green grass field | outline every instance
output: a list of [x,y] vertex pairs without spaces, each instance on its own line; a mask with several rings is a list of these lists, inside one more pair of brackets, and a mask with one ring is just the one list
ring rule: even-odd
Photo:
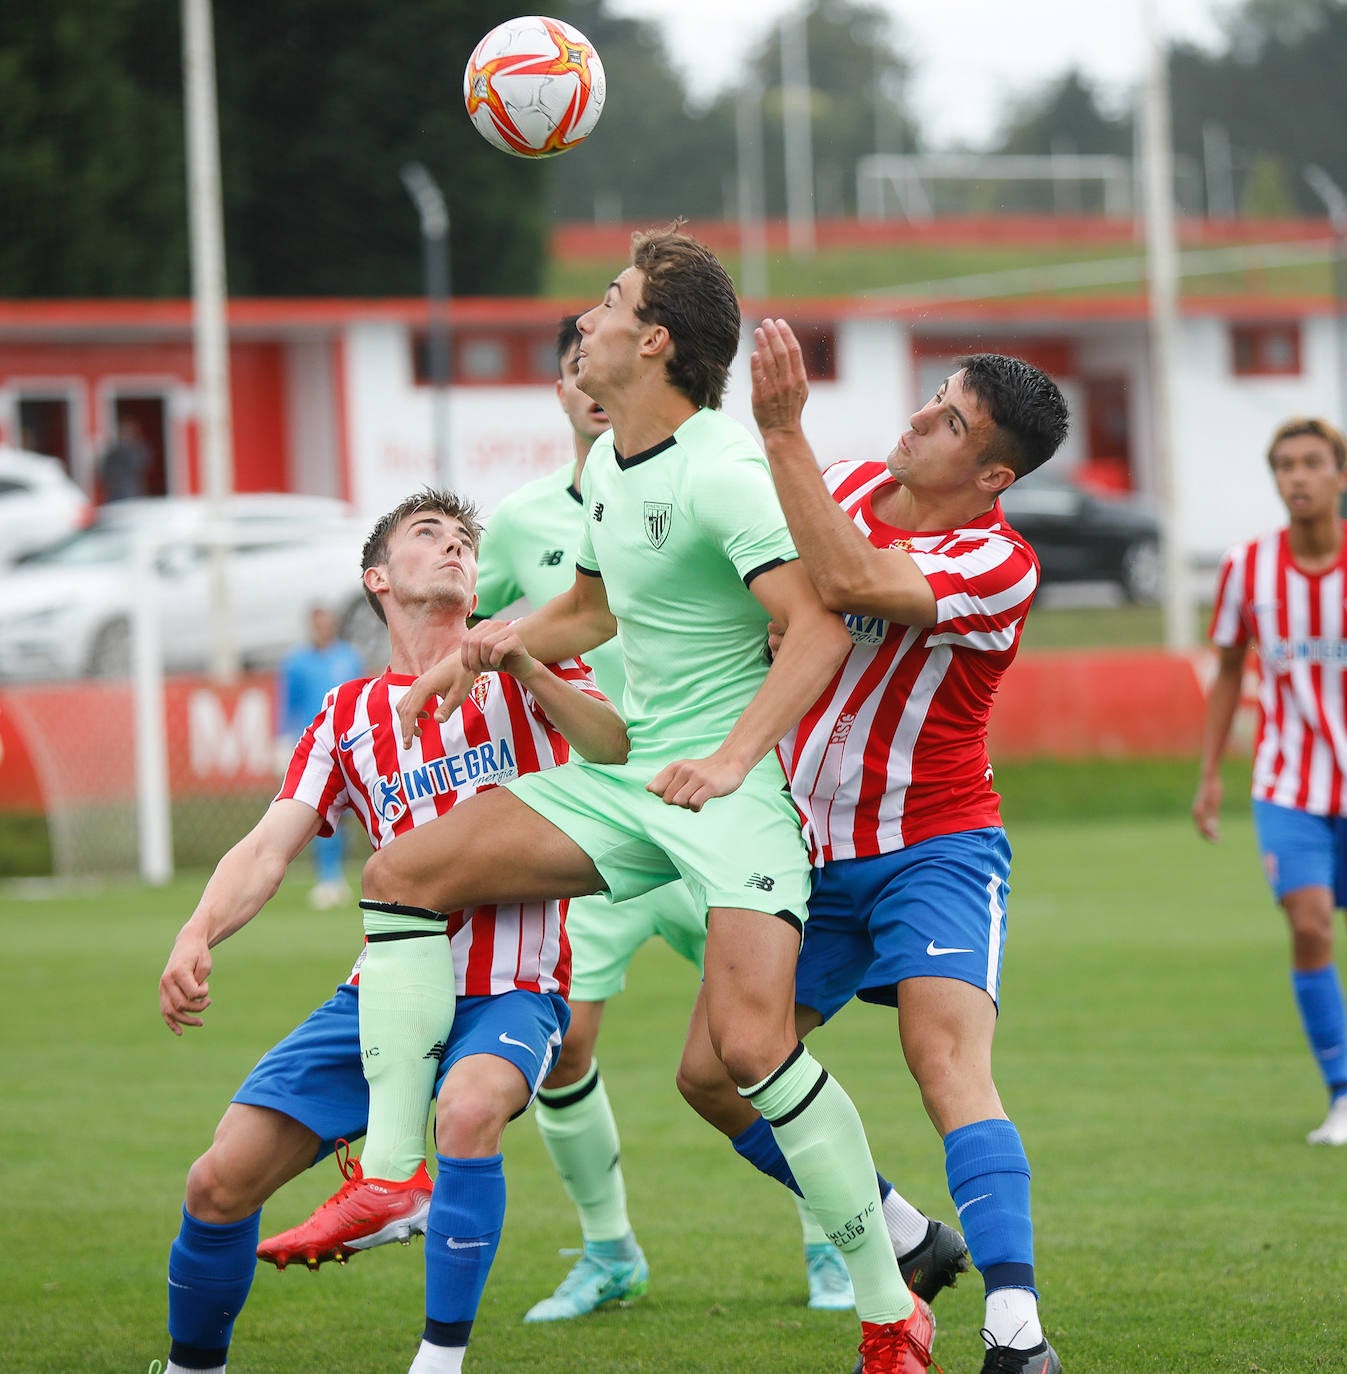
[[[1287,989],[1285,936],[1259,874],[1250,826],[1234,805],[1220,849],[1200,844],[1183,814],[1189,782],[1176,771],[1169,791],[1108,786],[1066,808],[1095,819],[1035,819],[1061,770],[1004,771],[1016,858],[997,1079],[1033,1160],[1038,1269],[1045,1325],[1070,1374],[1292,1373],[1343,1368],[1340,1308],[1347,1283],[1341,1200],[1347,1153],[1303,1144],[1324,1106]],[[230,1092],[260,1052],[331,990],[358,943],[356,915],[309,912],[298,880],[218,955],[209,1027],[179,1043],[157,1021],[156,981],[171,941],[202,882],[196,874],[155,892],[129,885],[57,895],[3,894],[4,1147],[0,1162],[6,1218],[0,1268],[0,1369],[9,1374],[142,1374],[165,1356],[165,1263],[189,1162],[204,1146]],[[506,1136],[510,1216],[467,1362],[476,1371],[746,1371],[825,1374],[850,1370],[855,1320],[806,1310],[796,1214],[783,1190],[754,1174],[677,1099],[672,1080],[694,978],[663,946],[647,946],[631,970],[631,992],[610,1005],[600,1055],[623,1133],[631,1212],[652,1266],[651,1294],[633,1306],[562,1326],[524,1327],[521,1314],[563,1276],[578,1228],[529,1120]],[[233,1374],[405,1371],[420,1335],[422,1267],[419,1245],[384,1249],[314,1274],[261,1266],[233,1345]],[[857,1005],[815,1037],[815,1050],[861,1105],[878,1162],[920,1206],[949,1217],[941,1152],[899,1058],[891,1014]],[[972,1276],[938,1300],[936,1356],[947,1374],[980,1368],[981,1284]],[[295,1223],[339,1181],[329,1162],[281,1193],[263,1216],[267,1232]],[[1124,802],[1098,818],[1101,795]]]

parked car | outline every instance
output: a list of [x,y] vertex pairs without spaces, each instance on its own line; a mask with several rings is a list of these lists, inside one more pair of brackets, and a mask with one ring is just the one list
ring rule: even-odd
[[68,475],[58,459],[22,450],[0,446],[0,566],[8,565],[29,554],[60,540],[89,521],[93,512],[84,492]]
[[[103,508],[94,522],[55,545],[25,557],[5,575],[5,595],[0,605],[0,680],[125,675],[130,663],[130,631],[134,596],[132,554],[138,536],[157,536],[159,625],[166,671],[202,671],[212,660],[211,557],[201,537],[208,523],[205,499],[168,497],[118,502]],[[270,668],[306,634],[306,613],[316,603],[328,604],[337,612],[344,631],[373,662],[387,651],[377,621],[363,600],[359,559],[364,533],[341,502],[322,498],[281,494],[235,495],[224,504],[223,523],[230,535],[250,541],[229,548],[227,574],[229,620],[234,645],[243,668]]]
[[1128,601],[1146,604],[1158,602],[1163,590],[1163,566],[1160,544],[1161,525],[1154,511],[1136,498],[1107,496],[1092,492],[1068,480],[1047,474],[1040,469],[1015,482],[1000,498],[1009,523],[1029,541],[1040,559],[1043,587],[1066,583],[1101,582],[1116,584]]

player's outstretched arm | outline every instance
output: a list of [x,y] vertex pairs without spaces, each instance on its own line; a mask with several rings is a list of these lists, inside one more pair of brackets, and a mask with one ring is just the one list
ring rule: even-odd
[[1209,841],[1218,842],[1220,838],[1219,815],[1222,799],[1221,763],[1241,695],[1246,646],[1242,644],[1220,648],[1217,673],[1208,695],[1200,753],[1198,786],[1192,809],[1193,818],[1199,834]]
[[210,1004],[208,981],[212,966],[211,949],[247,924],[277,890],[289,864],[319,831],[321,818],[309,805],[286,797],[273,802],[256,826],[223,856],[209,880],[193,914],[179,932],[158,985],[161,1019],[175,1035],[181,1035],[185,1026],[202,1026],[202,1014]]
[[902,550],[880,550],[871,545],[829,493],[802,427],[802,410],[809,391],[802,350],[788,323],[769,318],[755,330],[755,348],[750,360],[753,410],[791,536],[826,608],[836,611],[872,614],[900,624],[929,627],[937,622],[936,598],[914,560]]
[[707,800],[733,792],[756,764],[770,752],[824,690],[852,647],[851,637],[839,618],[823,606],[807,573],[797,560],[759,574],[749,587],[773,620],[784,627],[768,674],[718,750],[704,759],[681,760],[667,765],[646,786],[667,803],[698,811]]
[[476,673],[493,671],[508,673],[526,688],[573,749],[584,758],[595,763],[624,763],[628,757],[629,743],[626,722],[608,701],[583,691],[559,677],[524,648],[517,631],[518,622],[485,621],[473,638],[471,647],[465,645],[465,662]]

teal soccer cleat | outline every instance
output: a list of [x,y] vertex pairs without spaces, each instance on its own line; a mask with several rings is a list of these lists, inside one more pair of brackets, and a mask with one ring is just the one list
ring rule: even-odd
[[648,1286],[649,1269],[644,1256],[638,1249],[636,1259],[629,1261],[604,1259],[585,1251],[552,1295],[536,1304],[524,1315],[525,1322],[547,1322],[573,1319],[614,1303],[620,1303],[644,1295]]
[[854,1307],[854,1292],[850,1276],[840,1251],[830,1242],[805,1244],[804,1251],[809,1290],[808,1307],[817,1310],[849,1310]]

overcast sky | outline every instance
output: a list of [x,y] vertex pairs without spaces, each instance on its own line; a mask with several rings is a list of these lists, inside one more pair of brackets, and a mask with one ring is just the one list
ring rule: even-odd
[[[1143,66],[1146,0],[866,0],[893,13],[913,67],[912,109],[919,115],[927,144],[935,149],[956,143],[985,144],[994,133],[999,116],[1010,97],[1032,89],[1075,66],[1119,97],[1140,79]],[[668,51],[694,97],[709,95],[733,83],[738,66],[780,16],[798,8],[799,0],[608,0],[614,14],[654,21],[662,29]],[[1153,0],[1160,32],[1168,39],[1215,47],[1220,37],[1219,17],[1230,9],[1234,0]]]

